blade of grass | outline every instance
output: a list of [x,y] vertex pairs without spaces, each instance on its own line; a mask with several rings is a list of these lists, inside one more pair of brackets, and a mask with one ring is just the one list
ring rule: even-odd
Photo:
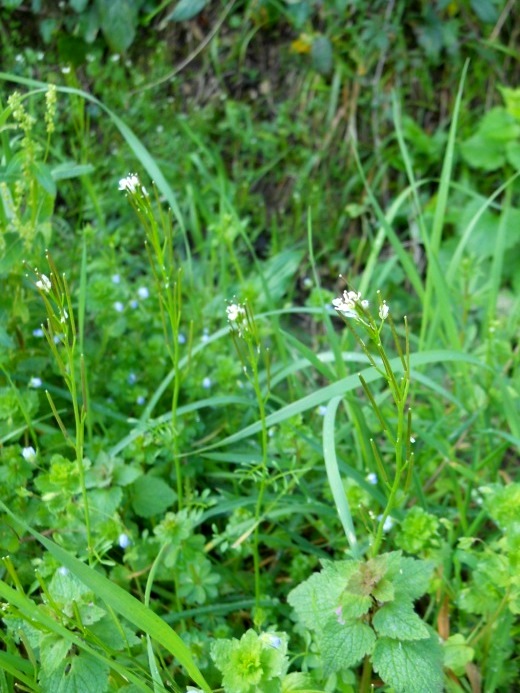
[[357,540],[349,505],[345,492],[339,470],[335,447],[335,419],[338,406],[342,400],[341,396],[333,398],[329,401],[323,422],[323,452],[328,481],[333,496],[337,511],[354,558],[360,558],[361,554]]
[[[435,334],[429,328],[436,311],[433,305],[433,293],[444,287],[444,282],[437,261],[441,243],[453,166],[456,135],[464,85],[470,61],[466,61],[459,84],[453,112],[437,195],[437,200],[428,248],[428,265],[420,336],[419,341],[420,349],[426,345],[431,345],[435,339]],[[438,296],[438,309],[443,315],[452,349],[458,347],[458,338],[449,306],[449,297],[444,290],[442,295]]]

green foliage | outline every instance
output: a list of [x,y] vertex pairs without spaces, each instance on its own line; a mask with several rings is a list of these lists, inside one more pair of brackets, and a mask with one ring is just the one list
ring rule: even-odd
[[290,593],[288,599],[299,619],[313,634],[327,672],[334,672],[355,666],[366,656],[370,657],[373,667],[387,683],[399,691],[442,691],[442,652],[435,636],[420,619],[413,607],[413,602],[425,592],[433,568],[432,564],[403,557],[399,551],[380,555],[365,562],[351,561],[325,565],[320,573],[316,573]]
[[495,2],[397,3],[330,2],[253,0],[240,3],[70,0],[63,4],[0,2],[4,42],[0,118],[0,592],[0,690],[227,691],[366,693],[375,687],[396,691],[484,690],[507,693],[518,681],[520,497],[515,475],[520,440],[518,335],[519,309],[519,121],[516,54],[510,49],[519,26],[512,8]]
[[280,693],[282,689],[281,681],[288,667],[287,649],[287,643],[285,634],[266,632],[259,635],[254,630],[248,630],[240,639],[218,640],[212,646],[211,654],[216,665],[222,673],[223,688],[226,693],[253,693],[260,690],[270,693]]

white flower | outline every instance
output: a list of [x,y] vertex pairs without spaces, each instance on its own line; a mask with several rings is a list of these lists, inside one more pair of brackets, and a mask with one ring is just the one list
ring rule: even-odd
[[111,279],[113,284],[119,284],[120,282],[120,275],[118,274],[114,274]]
[[227,306],[226,311],[228,320],[232,322],[237,321],[239,317],[245,314],[245,308],[240,304],[236,304],[234,303]]
[[116,311],[117,312],[121,313],[124,310],[124,306],[122,302],[118,301],[116,301],[113,305],[113,306]]
[[212,384],[212,382],[210,378],[209,377],[205,377],[202,382],[202,387],[205,389],[210,389]]
[[377,475],[373,472],[372,472],[367,475],[366,479],[369,483],[373,485],[377,485],[378,481]]
[[186,343],[186,337],[183,333],[179,333],[178,336],[178,342],[179,344],[183,344]]
[[137,377],[135,373],[130,373],[128,376],[127,380],[128,384],[132,385],[136,383],[137,379]]
[[146,401],[144,396],[140,395],[142,396],[138,396],[136,400],[137,404],[141,406],[144,405],[145,401]]
[[60,566],[57,571],[61,576],[65,576],[68,575],[69,571],[68,570],[65,566]]
[[390,311],[389,307],[386,303],[386,301],[383,301],[379,308],[379,316],[381,320],[385,320],[388,316]]
[[147,287],[143,286],[144,287],[139,287],[138,292],[137,290],[138,296],[142,299],[147,299],[149,296],[149,291]]
[[131,193],[135,193],[140,186],[140,182],[139,177],[135,174],[128,174],[128,176],[119,180],[119,187],[118,189],[122,191],[126,191]]
[[325,416],[325,415],[327,411],[327,406],[325,405],[320,405],[317,410],[318,414],[321,416]]
[[28,446],[23,448],[21,453],[23,457],[26,461],[31,462],[35,460],[36,456],[36,452],[32,446]]
[[31,377],[30,381],[29,382],[29,387],[34,388],[39,388],[42,386],[42,382],[41,378],[37,377]]
[[43,337],[44,335],[43,329],[41,328],[35,328],[32,333],[34,337]]
[[61,68],[61,72],[64,74],[69,74],[71,70],[71,67],[67,65],[68,66],[64,66]]
[[50,292],[52,288],[52,285],[50,279],[44,274],[39,274],[40,278],[36,283],[36,287],[40,290],[46,293]]
[[[335,310],[342,314],[345,317],[354,319],[359,321],[359,317],[355,309],[355,303],[347,298],[341,297],[333,299],[332,304]],[[344,295],[345,297],[346,291]]]

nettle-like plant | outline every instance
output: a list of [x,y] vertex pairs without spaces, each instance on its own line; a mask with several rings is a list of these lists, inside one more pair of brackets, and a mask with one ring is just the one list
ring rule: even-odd
[[[381,515],[365,559],[361,558],[349,508],[329,471],[329,479],[350,545],[353,560],[324,562],[321,572],[314,574],[290,593],[289,600],[301,624],[310,631],[321,655],[324,671],[329,674],[340,672],[363,663],[360,691],[372,690],[372,670],[396,690],[419,693],[441,691],[443,683],[443,655],[438,636],[415,611],[413,603],[427,592],[434,565],[430,562],[403,556],[401,552],[380,553],[384,533],[392,521],[392,513],[405,502],[414,462],[411,412],[407,404],[410,388],[410,359],[407,321],[405,317],[405,345],[403,350],[387,304],[379,295],[378,319],[373,318],[367,301],[356,291],[344,291],[341,297],[334,299],[333,306],[344,319],[371,364],[386,382],[393,404],[392,420],[381,408],[364,378],[360,375],[360,381],[393,453],[393,465],[384,462],[373,439],[370,443],[378,471],[374,478],[386,493],[386,507]],[[397,364],[388,358],[380,336],[385,324],[389,324],[399,358]],[[334,415],[335,403],[331,401],[329,414]]]

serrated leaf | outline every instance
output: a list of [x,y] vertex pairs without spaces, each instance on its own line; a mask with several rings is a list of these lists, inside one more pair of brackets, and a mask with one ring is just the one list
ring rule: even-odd
[[374,616],[372,623],[379,636],[402,640],[419,640],[429,638],[430,633],[427,627],[414,610],[409,602],[393,601],[380,608]]
[[392,579],[394,586],[396,599],[407,599],[413,601],[419,598],[427,591],[431,578],[434,566],[433,562],[413,559],[409,557],[401,558],[399,569],[396,574]]
[[363,596],[346,592],[340,595],[339,606],[334,610],[340,622],[344,622],[352,619],[359,618],[367,613],[372,605],[372,600],[371,596]]
[[162,514],[174,503],[176,496],[174,492],[166,482],[160,478],[149,475],[144,475],[136,480],[132,485],[132,506],[136,514],[141,517],[147,518],[158,514]]
[[112,616],[105,615],[103,618],[89,628],[89,632],[103,642],[109,644],[111,649],[116,650],[120,650],[127,649],[135,645],[138,645],[141,641],[136,635],[134,631],[126,624],[120,621],[117,624]]
[[385,683],[393,687],[396,693],[443,693],[442,651],[436,633],[432,633],[429,639],[423,640],[402,642],[388,638],[379,638],[376,643],[372,657],[373,668],[381,677]]
[[360,621],[349,621],[344,624],[333,618],[325,626],[321,635],[318,639],[318,643],[327,674],[356,665],[366,655],[372,652],[376,638],[374,631],[366,624]]
[[340,597],[345,589],[348,579],[356,570],[359,564],[353,561],[343,561],[335,563],[328,563],[320,573],[315,573],[288,594],[288,602],[295,610],[299,619],[308,629],[315,630],[321,628],[334,613],[341,603]]
[[208,0],[179,0],[179,1],[171,13],[171,14],[166,17],[165,21],[173,21],[178,22],[187,21],[191,19],[201,12],[206,7]]
[[61,666],[71,646],[69,642],[62,638],[53,634],[43,636],[40,642],[40,658],[42,670],[49,676]]
[[72,656],[62,659],[60,666],[49,674],[43,670],[40,681],[43,690],[55,693],[78,693],[82,691],[96,691],[96,693],[102,693],[108,689],[109,666],[86,653]]

